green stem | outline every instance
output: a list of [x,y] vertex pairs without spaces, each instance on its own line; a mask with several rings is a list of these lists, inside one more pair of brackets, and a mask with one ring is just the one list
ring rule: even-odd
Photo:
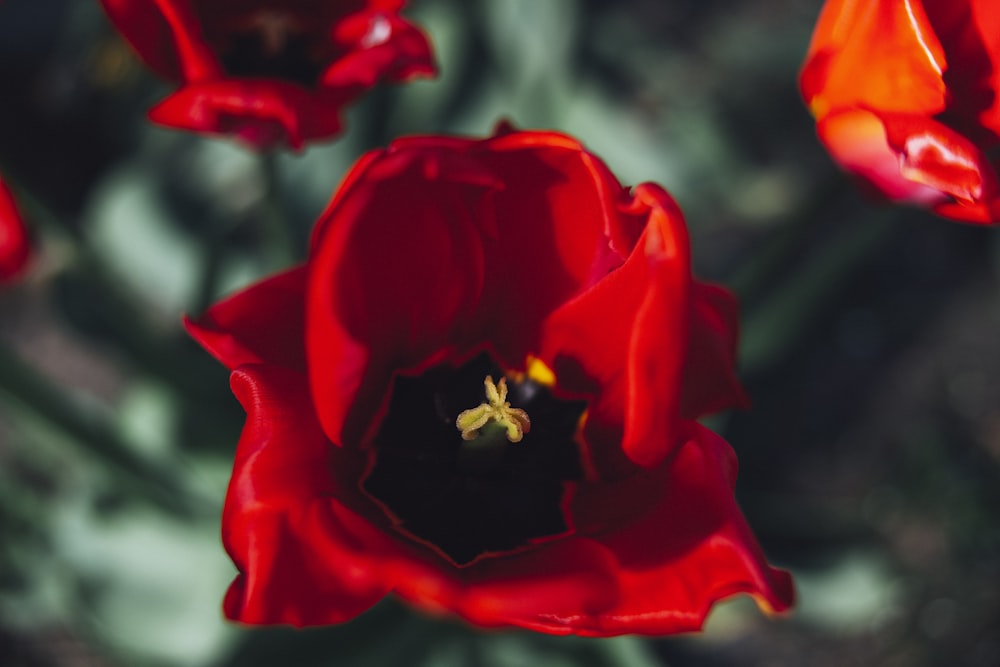
[[756,248],[726,283],[746,301],[758,298],[791,261],[797,260],[816,229],[815,221],[824,216],[831,206],[854,186],[846,177],[838,176],[828,182],[785,221],[780,226],[760,248]]
[[224,233],[216,231],[210,234],[205,243],[203,250],[203,260],[195,299],[190,313],[197,317],[201,316],[219,296],[219,282],[225,257],[226,238]]
[[791,279],[785,281],[763,301],[746,315],[741,343],[740,356],[744,372],[750,374],[767,366],[784,353],[843,282],[852,276],[854,268],[891,238],[897,219],[913,212],[901,207],[896,207],[845,225],[844,232],[826,245]]
[[[264,183],[264,191],[259,210],[259,215],[252,219],[257,225],[265,273],[269,273],[287,268],[295,261],[297,255],[294,235],[285,211],[285,203],[281,191],[279,157],[275,150],[259,154],[260,165]],[[196,315],[204,312],[220,296],[218,286],[227,253],[227,242],[243,225],[230,220],[216,220],[204,221],[211,228],[205,243],[201,275],[192,311]]]
[[277,151],[269,151],[261,154],[261,162],[264,173],[266,189],[263,204],[261,220],[261,235],[266,265],[269,272],[288,268],[295,260],[297,255],[292,230],[286,213],[280,186],[278,156]]

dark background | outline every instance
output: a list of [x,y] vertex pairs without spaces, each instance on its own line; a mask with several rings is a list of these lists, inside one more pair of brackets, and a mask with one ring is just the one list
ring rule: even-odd
[[[39,255],[28,279],[0,293],[0,664],[7,666],[483,665],[867,666],[1000,665],[1000,302],[997,233],[867,201],[835,170],[820,146],[794,83],[820,4],[817,0],[680,1],[634,0],[414,0],[409,15],[432,33],[443,74],[436,81],[379,89],[350,111],[344,138],[277,159],[278,199],[292,233],[290,251],[273,242],[273,200],[265,198],[267,170],[258,157],[231,143],[159,129],[145,122],[145,110],[169,89],[143,69],[110,29],[95,1],[7,0],[0,10],[0,171],[16,191],[39,243]],[[662,639],[579,640],[512,632],[479,633],[448,619],[425,619],[390,601],[346,626],[302,632],[240,629],[222,622],[219,600],[234,571],[218,541],[218,513],[243,415],[228,391],[227,374],[183,336],[178,317],[286,263],[302,252],[309,228],[346,169],[364,150],[416,131],[485,135],[502,116],[524,127],[560,129],[579,136],[626,183],[659,181],[677,197],[688,216],[698,274],[735,288],[745,305],[741,366],[754,409],[712,419],[740,456],[739,500],[771,560],[796,574],[800,603],[789,617],[767,618],[746,598],[718,606],[704,634]]]

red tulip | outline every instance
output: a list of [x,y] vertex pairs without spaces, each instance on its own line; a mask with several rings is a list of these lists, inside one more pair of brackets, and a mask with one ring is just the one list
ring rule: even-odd
[[148,66],[180,87],[150,111],[151,119],[164,125],[199,132],[234,135],[261,149],[283,144],[299,149],[305,141],[330,138],[341,130],[340,110],[382,79],[399,81],[436,72],[429,44],[422,31],[398,15],[406,0],[101,0],[114,24]]
[[968,222],[991,223],[1000,221],[1000,198],[995,157],[1000,135],[1000,5],[990,0],[828,0],[819,18],[800,79],[803,94],[818,122],[818,134],[834,158],[846,169],[862,178],[889,199],[926,205],[942,216]]
[[737,463],[729,445],[694,419],[746,401],[733,371],[738,312],[729,292],[692,280],[686,228],[679,207],[661,187],[647,183],[625,190],[600,160],[564,134],[504,130],[484,141],[429,136],[404,139],[362,158],[347,177],[314,231],[308,262],[220,302],[188,330],[232,372],[232,388],[248,413],[222,518],[224,543],[240,571],[223,605],[229,618],[249,623],[327,624],[349,620],[392,591],[425,610],[453,612],[480,626],[518,626],[559,635],[663,634],[698,629],[714,602],[737,593],[751,593],[767,610],[785,610],[794,598],[789,574],[770,568],[732,497]]
[[28,233],[12,196],[5,184],[0,179],[0,283],[10,282],[22,275],[28,264],[31,254],[31,247]]

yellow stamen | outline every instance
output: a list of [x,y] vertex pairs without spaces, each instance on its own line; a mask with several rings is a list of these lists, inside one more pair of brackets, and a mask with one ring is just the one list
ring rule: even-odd
[[474,408],[466,410],[459,414],[456,420],[456,426],[461,432],[463,440],[472,440],[478,437],[482,428],[492,421],[506,430],[506,438],[513,443],[519,442],[530,429],[530,419],[524,410],[512,407],[506,400],[508,392],[505,377],[501,377],[498,384],[494,384],[492,376],[487,376],[484,381],[487,401]]
[[555,386],[555,374],[547,364],[540,359],[532,355],[528,355],[527,360],[527,369],[526,374],[528,378],[550,389]]

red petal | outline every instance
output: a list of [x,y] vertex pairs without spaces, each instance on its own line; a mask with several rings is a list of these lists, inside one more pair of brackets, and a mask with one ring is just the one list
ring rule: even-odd
[[951,196],[961,203],[975,204],[996,199],[998,187],[996,174],[980,149],[967,139],[939,122],[925,117],[900,114],[879,114],[886,128],[887,142],[901,155],[900,174],[909,180],[938,190]]
[[700,426],[689,422],[686,426],[687,441],[670,461],[650,473],[645,481],[628,480],[612,485],[583,485],[575,501],[574,513],[581,525],[589,523],[591,513],[607,513],[607,505],[616,506],[636,494],[645,494],[642,503],[653,501],[651,509],[628,522],[635,514],[623,516],[626,526],[596,537],[614,556],[614,569],[619,593],[616,605],[598,612],[583,612],[567,616],[540,613],[533,619],[525,619],[524,626],[547,632],[565,632],[568,627],[576,634],[603,636],[627,633],[666,634],[700,629],[714,602],[738,593],[750,593],[769,611],[786,611],[795,599],[789,574],[769,567],[762,552],[740,512],[732,493],[737,464],[732,450],[720,437]]
[[[978,141],[995,143],[1000,132],[1000,71],[1000,8],[994,0],[965,0],[952,2],[924,2],[925,9],[946,52],[949,65],[943,77],[950,93],[948,113],[950,123],[956,123],[955,128]],[[981,133],[981,126],[985,126],[992,132]]]
[[505,187],[493,196],[496,233],[483,238],[487,269],[481,317],[486,321],[485,337],[493,343],[500,357],[512,364],[522,364],[526,355],[539,351],[539,336],[543,321],[556,309],[602,277],[625,256],[613,253],[606,235],[614,217],[613,205],[622,188],[603,164],[571,137],[551,132],[509,132],[475,145],[472,153],[490,167]]
[[339,51],[345,54],[336,60],[322,75],[322,85],[330,87],[367,89],[384,78],[396,81],[403,81],[419,75],[432,76],[437,72],[428,38],[417,27],[398,16],[384,10],[370,9],[349,16],[336,25],[333,34],[333,40]]
[[31,255],[31,246],[28,233],[11,193],[4,183],[0,179],[0,283],[11,281],[23,274],[29,262]]
[[221,76],[221,67],[214,55],[204,41],[199,21],[189,0],[101,0],[105,10],[115,26],[146,64],[162,76],[174,80],[195,81]]
[[720,287],[695,282],[693,286],[692,307],[692,326],[684,376],[681,401],[681,413],[684,418],[693,419],[733,407],[749,407],[749,400],[735,373],[739,325],[738,303],[731,293]]
[[0,283],[11,281],[23,274],[31,257],[31,243],[28,237],[28,231],[14,201],[13,197],[4,182],[0,179]]
[[171,127],[223,135],[235,135],[256,149],[264,149],[285,143],[298,150],[305,141],[332,137],[340,131],[339,110],[347,100],[340,92],[325,90],[311,92],[295,84],[272,79],[221,79],[187,84],[153,108],[149,115],[151,120]]
[[914,0],[828,0],[818,20],[800,79],[803,95],[817,118],[821,119],[832,111],[849,107],[866,107],[886,111],[934,114],[945,110],[946,92],[942,74],[946,67],[944,52],[921,3]]
[[299,267],[277,275],[252,286],[214,305],[197,321],[185,317],[184,324],[190,335],[230,370],[245,364],[274,364],[305,373],[305,335],[304,330],[306,267]]
[[396,370],[415,367],[455,351],[464,340],[483,340],[467,331],[478,327],[473,317],[484,282],[482,239],[490,195],[499,184],[484,166],[455,152],[429,149],[420,151],[391,150],[362,161],[347,177],[347,192],[337,196],[314,238],[323,242],[313,249],[308,296],[307,349],[312,387],[326,433],[335,443],[357,442],[372,425]]
[[[430,611],[450,611],[477,625],[486,627],[521,626],[531,627],[530,621],[540,610],[559,615],[569,615],[584,610],[601,610],[614,604],[617,595],[613,576],[614,564],[607,551],[595,543],[585,540],[554,542],[549,546],[517,555],[484,560],[471,567],[459,569],[414,559],[387,560],[385,567],[395,583],[395,592],[412,603]],[[554,634],[568,634],[574,631],[570,626],[551,630]]]
[[398,12],[403,10],[408,0],[366,0],[367,6],[371,9],[377,9],[389,12]]
[[[986,77],[987,83],[984,95],[989,107],[980,111],[979,121],[996,135],[1000,136],[1000,6],[992,0],[970,0],[972,20],[975,25],[979,41],[977,45],[982,49],[980,59],[988,62],[979,70]],[[961,69],[956,68],[956,74],[960,75]]]
[[[358,539],[357,528],[365,523],[338,502],[335,470],[334,449],[324,437],[312,411],[304,375],[274,366],[247,366],[233,373],[233,391],[247,411],[247,421],[239,443],[223,515],[223,543],[240,572],[226,596],[224,606],[227,617],[249,623],[327,624],[345,621],[367,609],[389,590],[373,569],[367,553],[370,547]],[[345,475],[358,474],[357,470],[341,471]]]
[[889,145],[883,123],[877,114],[862,110],[849,110],[831,114],[818,122],[817,129],[820,137],[833,158],[845,169],[861,177],[890,199],[926,205],[931,205],[945,200],[946,196],[938,190],[904,177],[900,169],[900,154]]
[[966,138],[936,120],[917,115],[881,113],[855,110],[833,114],[819,123],[818,130],[831,155],[846,169],[864,178],[889,198],[933,207],[936,212],[958,220],[987,223],[1000,220],[999,184],[995,170],[978,147]]
[[597,395],[591,406],[584,434],[591,446],[593,462],[598,470],[618,469],[614,451],[619,445],[630,460],[645,467],[658,464],[676,447],[676,425],[691,322],[691,282],[687,232],[679,209],[666,192],[651,183],[637,186],[633,200],[623,205],[621,215],[646,219],[646,230],[627,261],[577,298],[568,302],[544,322],[540,356],[555,372],[560,387],[572,392]]

